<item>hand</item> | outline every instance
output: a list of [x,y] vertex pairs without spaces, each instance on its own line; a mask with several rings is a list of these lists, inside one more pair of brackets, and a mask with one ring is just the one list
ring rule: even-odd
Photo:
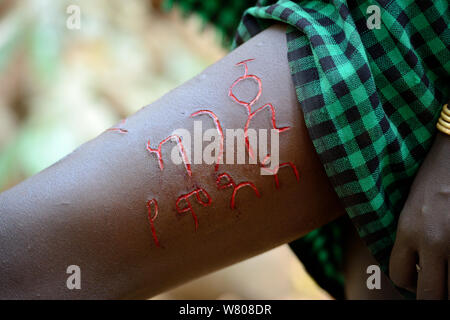
[[438,132],[435,142],[421,167],[413,183],[408,197],[400,216],[396,239],[390,258],[390,277],[396,285],[417,293],[417,299],[444,299],[450,296],[449,276],[450,236],[450,228],[449,224],[450,210],[450,137]]

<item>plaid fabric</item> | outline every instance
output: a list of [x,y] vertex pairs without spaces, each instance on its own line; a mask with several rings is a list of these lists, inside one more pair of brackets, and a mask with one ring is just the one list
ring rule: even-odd
[[[390,254],[394,241],[398,218],[415,174],[431,146],[440,109],[449,98],[450,40],[448,1],[436,1],[334,1],[330,2],[312,1],[260,1],[258,5],[247,10],[238,29],[235,44],[240,44],[276,21],[286,22],[289,26],[287,33],[288,59],[298,99],[305,115],[305,121],[314,145],[327,174],[359,234],[386,273]],[[317,258],[322,261],[322,270],[310,270],[322,277],[321,286],[340,282],[338,261],[342,261],[340,250],[333,250],[340,238],[330,224],[303,239],[301,245],[294,245],[310,251],[307,256],[316,253]],[[375,3],[381,10],[381,28],[369,30],[366,24],[368,16],[366,7]],[[342,291],[333,293],[340,298]]]
[[[235,37],[234,46],[239,45],[274,23],[281,22],[289,25],[287,32],[288,59],[295,88],[312,141],[329,178],[355,227],[384,271],[388,273],[388,261],[393,244],[399,215],[407,196],[412,181],[431,145],[435,132],[435,125],[442,105],[449,99],[450,43],[450,17],[447,0],[395,1],[390,0],[370,1],[281,1],[260,0],[256,5],[245,11]],[[292,243],[291,246],[311,274],[321,286],[337,298],[344,298],[343,279],[341,272],[343,240],[347,219],[339,219]],[[367,29],[367,7],[374,4],[381,9],[381,29]]]

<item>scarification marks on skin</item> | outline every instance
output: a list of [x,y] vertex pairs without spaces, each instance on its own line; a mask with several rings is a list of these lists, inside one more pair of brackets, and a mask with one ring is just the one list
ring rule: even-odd
[[[271,103],[267,103],[252,112],[252,106],[257,102],[260,97],[262,93],[262,81],[258,76],[248,73],[248,68],[247,63],[252,61],[255,59],[247,59],[237,63],[236,66],[244,65],[244,75],[243,75],[236,79],[230,87],[228,94],[231,99],[237,103],[245,107],[247,112],[247,119],[244,128],[244,134],[245,144],[251,158],[253,159],[254,155],[253,150],[250,144],[248,136],[248,131],[251,121],[257,113],[269,107],[271,114],[271,122],[273,129],[275,129],[280,133],[284,132],[290,129],[290,126],[282,127],[278,127],[276,124],[276,112],[274,107]],[[258,91],[256,95],[252,100],[248,101],[244,101],[237,98],[233,92],[235,86],[242,81],[247,79],[251,79],[255,81],[258,85]]]
[[[147,201],[148,217],[152,233],[153,238],[156,246],[159,247],[160,247],[160,245],[157,237],[155,228],[154,223],[158,215],[158,204],[156,199],[152,199]],[[152,217],[152,214],[152,205],[153,203],[154,213]]]
[[209,110],[200,110],[191,114],[191,117],[195,117],[200,115],[205,114],[211,117],[213,120],[217,130],[220,137],[219,146],[219,150],[216,161],[215,167],[215,171],[218,171],[220,162],[223,157],[224,143],[224,135],[222,127],[219,119],[215,113]]
[[[264,110],[269,110],[272,128],[281,133],[292,128],[288,126],[282,127],[278,127],[276,123],[276,110],[272,103],[266,103],[252,112],[252,107],[259,99],[262,93],[262,80],[257,76],[249,73],[247,64],[255,59],[247,59],[237,63],[236,66],[244,66],[244,74],[236,79],[229,88],[228,95],[232,100],[240,105],[245,107],[247,116],[244,128],[244,134],[245,144],[250,157],[254,158],[253,151],[249,142],[248,132],[251,121],[258,113]],[[190,213],[194,221],[196,231],[199,224],[197,215],[191,202],[192,196],[197,203],[204,207],[210,206],[213,202],[211,197],[205,189],[197,186],[194,190],[178,197],[175,203],[176,210],[178,214]],[[241,182],[237,184],[229,173],[224,172],[216,176],[216,184],[218,189],[221,190],[229,188],[233,189],[230,201],[230,207],[232,210],[236,208],[236,197],[239,190],[246,187],[252,189],[256,196],[260,199],[261,195],[254,183],[250,181]],[[170,135],[159,143],[157,148],[152,148],[149,139],[146,145],[146,148],[150,154],[156,154],[161,172],[164,168],[164,162],[162,158],[162,145],[170,141],[176,141],[188,175],[192,178],[192,172],[190,163],[184,146],[181,137],[177,135]],[[220,137],[219,146],[219,151],[217,155],[215,166],[215,171],[218,172],[220,160],[223,160],[224,150],[224,132],[220,121],[217,115],[209,109],[202,109],[190,114],[191,118],[203,115],[207,115],[212,119]],[[238,83],[249,79],[255,81],[258,87],[256,95],[249,101],[245,101],[240,99],[234,94],[233,90]],[[280,185],[278,174],[279,169],[287,167],[291,169],[297,181],[299,181],[299,172],[294,163],[290,161],[281,163],[276,167],[271,170],[268,166],[270,159],[270,155],[267,155],[260,164],[261,168],[273,174],[276,188],[279,189]],[[160,247],[154,224],[155,220],[158,215],[158,204],[156,199],[147,200],[148,216],[153,238],[157,247]],[[127,133],[128,131],[120,127],[108,129],[111,131],[117,131],[121,133]],[[120,123],[124,124],[125,120]]]
[[[211,205],[212,201],[211,197],[205,189],[201,188],[196,188],[196,189],[186,194],[181,195],[176,201],[176,209],[179,214],[184,214],[182,213],[190,212],[194,220],[195,226],[195,230],[199,229],[198,228],[198,219],[193,207],[189,199],[191,196],[195,195],[195,198],[198,203],[205,207]],[[184,208],[180,208],[180,204],[183,200],[186,205]],[[202,194],[206,199],[205,202],[201,197]]]
[[121,127],[121,126],[125,124],[126,120],[124,119],[123,119],[119,122],[119,126],[117,127],[113,127],[106,130],[109,131],[113,131],[118,132],[123,134],[128,133],[128,130]]
[[[257,76],[252,74],[248,74],[248,68],[247,63],[252,61],[254,60],[252,57],[251,59],[247,59],[240,62],[236,63],[236,66],[244,65],[244,75],[241,76],[235,80],[232,84],[229,89],[229,93],[228,94],[230,98],[239,104],[242,105],[247,108],[247,113],[250,114],[251,112],[251,107],[259,98],[262,92],[262,83],[261,79]],[[243,101],[239,99],[235,96],[233,92],[233,88],[240,82],[247,79],[251,79],[255,81],[258,85],[258,91],[256,96],[250,101],[249,102]]]
[[250,187],[254,192],[259,199],[260,195],[260,194],[254,183],[247,181],[236,184],[233,178],[227,173],[223,173],[217,176],[216,182],[217,186],[220,190],[231,187],[233,188],[233,190],[230,203],[230,207],[231,209],[235,209],[236,205],[235,204],[237,192],[241,189],[245,187]]
[[158,159],[159,165],[161,172],[164,168],[164,162],[162,158],[162,154],[161,150],[163,144],[172,140],[176,140],[181,155],[187,172],[189,176],[192,176],[191,165],[188,158],[180,136],[176,135],[171,135],[159,142],[158,148],[155,149],[151,147],[150,140],[147,141],[146,148],[150,154],[154,153],[156,154]]
[[272,173],[274,177],[276,188],[279,189],[280,187],[279,179],[278,174],[279,169],[286,167],[290,167],[292,170],[294,174],[297,181],[298,183],[300,178],[299,173],[297,168],[293,162],[285,162],[280,164],[274,168],[272,169],[265,167],[269,158],[269,156],[267,156],[264,160],[261,165],[262,169]]

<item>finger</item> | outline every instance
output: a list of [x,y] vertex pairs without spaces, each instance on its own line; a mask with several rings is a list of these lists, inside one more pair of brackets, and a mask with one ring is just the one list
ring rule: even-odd
[[445,277],[446,269],[446,264],[444,260],[440,257],[436,255],[431,255],[427,253],[420,254],[420,271],[418,271],[417,299],[433,300],[442,299],[446,296],[446,281]]
[[417,261],[417,255],[416,251],[408,246],[408,245],[397,239],[394,246],[390,257],[389,270],[389,275],[394,284],[400,287],[408,290],[414,292],[416,291],[417,277],[416,265]]

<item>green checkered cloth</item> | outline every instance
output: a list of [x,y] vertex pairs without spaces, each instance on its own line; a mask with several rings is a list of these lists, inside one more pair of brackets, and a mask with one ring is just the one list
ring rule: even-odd
[[[313,144],[326,172],[350,219],[340,219],[312,232],[303,238],[290,244],[310,273],[321,286],[337,298],[344,298],[342,268],[345,225],[350,220],[382,268],[387,273],[399,215],[406,199],[413,179],[432,143],[436,131],[435,127],[442,105],[449,99],[450,69],[450,17],[448,0],[396,1],[389,0],[373,1],[275,1],[263,0],[245,11],[235,37],[234,46],[239,45],[273,24],[281,22],[288,25],[287,34],[288,60],[294,85]],[[377,5],[381,13],[380,29],[368,29],[367,20],[373,13],[367,13],[368,5]]]

